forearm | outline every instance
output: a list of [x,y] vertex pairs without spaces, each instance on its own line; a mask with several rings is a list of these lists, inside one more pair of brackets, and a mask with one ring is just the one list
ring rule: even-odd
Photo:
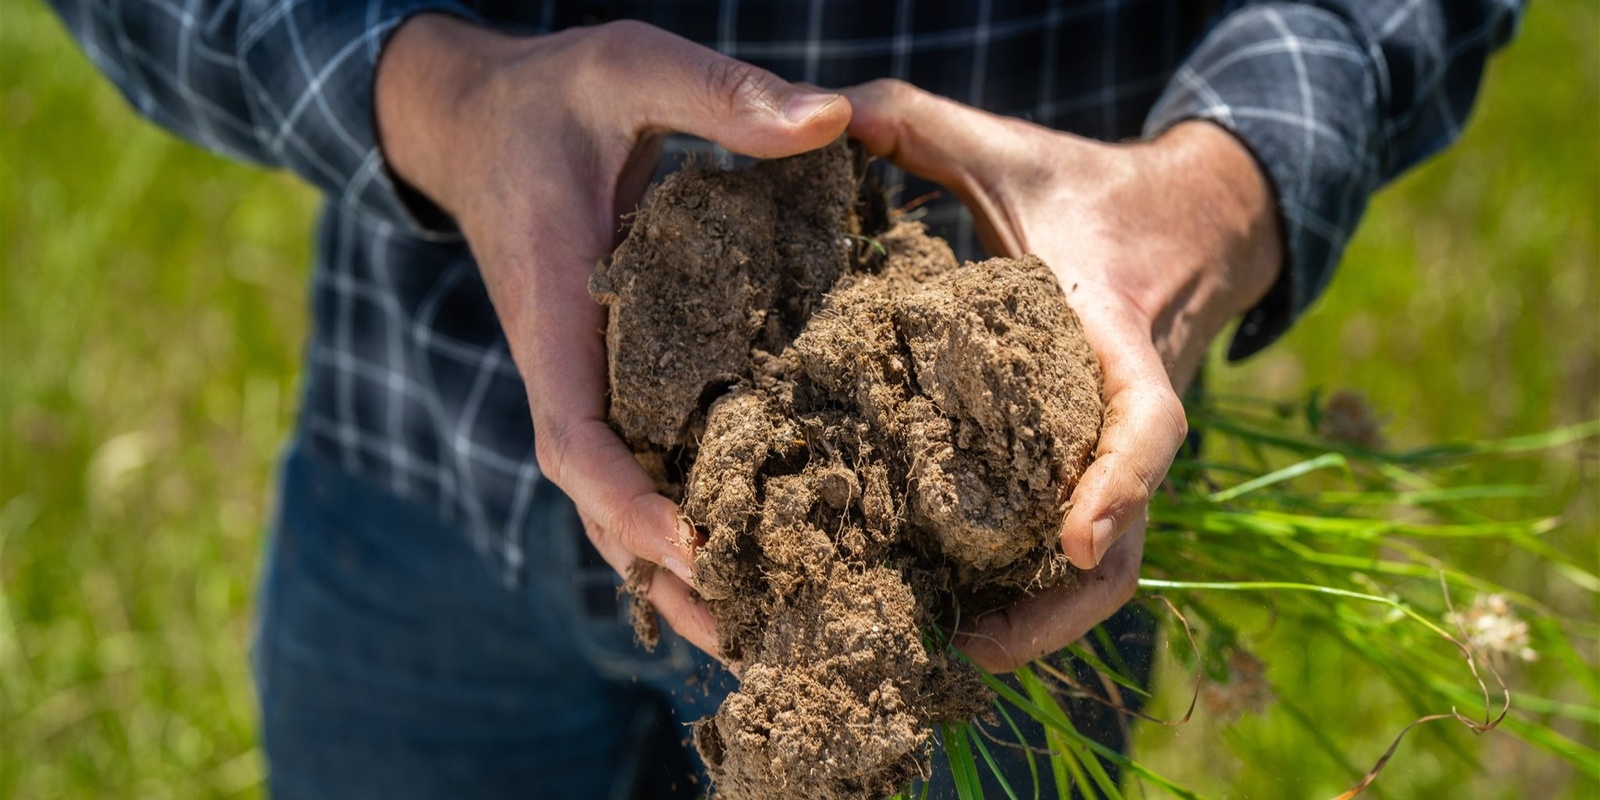
[[[264,164],[276,163],[260,131],[263,125],[247,96],[244,72],[235,67],[221,68],[219,62],[235,63],[239,47],[234,33],[243,23],[241,4],[204,3],[193,17],[207,24],[178,25],[163,17],[154,20],[142,18],[155,12],[148,5],[125,9],[104,0],[50,0],[50,5],[96,67],[115,84],[135,110],[173,132],[204,147],[238,159]],[[209,60],[195,57],[200,52],[213,55]]]

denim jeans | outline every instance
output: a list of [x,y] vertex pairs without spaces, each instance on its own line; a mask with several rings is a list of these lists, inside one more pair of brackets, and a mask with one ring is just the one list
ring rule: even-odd
[[[272,798],[385,798],[615,798],[692,797],[705,792],[705,779],[691,751],[687,723],[713,712],[734,683],[719,665],[667,630],[654,654],[637,648],[610,586],[599,592],[571,581],[583,560],[597,558],[584,542],[574,508],[553,485],[541,482],[526,546],[529,569],[521,590],[509,590],[462,536],[434,514],[313,455],[292,447],[282,469],[280,500],[260,589],[260,620],[254,656]],[[1120,749],[1124,732],[1114,714],[1081,703],[1072,710],[1082,727]],[[1017,788],[1031,788],[1032,780],[1021,750],[988,745]],[[1148,665],[1149,626],[1135,620],[1134,633],[1133,661]],[[953,796],[941,753],[934,754],[933,796]]]

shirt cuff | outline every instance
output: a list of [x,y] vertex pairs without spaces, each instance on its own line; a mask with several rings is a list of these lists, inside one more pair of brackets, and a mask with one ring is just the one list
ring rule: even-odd
[[1285,239],[1285,262],[1279,278],[1264,300],[1245,314],[1227,353],[1231,361],[1252,355],[1280,337],[1324,290],[1372,194],[1381,182],[1381,119],[1377,62],[1345,20],[1325,10],[1289,3],[1262,3],[1229,13],[1209,32],[1178,71],[1145,120],[1144,135],[1151,139],[1185,119],[1206,119],[1226,127],[1250,149],[1275,193]]
[[398,182],[384,159],[378,140],[374,101],[376,65],[389,36],[411,15],[438,11],[478,22],[477,14],[460,3],[447,0],[370,0],[361,4],[336,0],[310,0],[298,3],[273,3],[262,18],[247,21],[239,50],[246,95],[256,119],[266,121],[258,134],[274,161],[298,173],[325,192],[330,201],[391,222],[422,238],[459,238],[453,222],[419,194]]

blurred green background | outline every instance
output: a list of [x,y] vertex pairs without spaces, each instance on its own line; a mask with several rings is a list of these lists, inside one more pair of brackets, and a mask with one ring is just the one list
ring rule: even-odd
[[[293,418],[299,352],[307,324],[308,233],[317,198],[295,179],[224,162],[139,121],[38,3],[3,0],[0,11],[0,471],[0,798],[257,796],[262,778],[247,660],[251,602],[273,460]],[[1212,370],[1218,391],[1293,400],[1316,386],[1362,390],[1389,422],[1385,433],[1396,446],[1532,432],[1600,416],[1600,14],[1591,0],[1547,0],[1534,5],[1519,42],[1493,63],[1476,117],[1461,144],[1379,195],[1329,294],[1286,340],[1244,366]],[[1352,784],[1410,716],[1363,692],[1359,667],[1332,643],[1279,643],[1260,651],[1278,691],[1318,718],[1350,763],[1337,764],[1274,713],[1226,725],[1206,718],[1179,729],[1142,729],[1139,757],[1208,793],[1244,797],[1326,796]],[[1435,725],[1406,742],[1379,784],[1385,796],[1587,797],[1598,791],[1559,762],[1508,737]],[[1551,492],[1507,513],[1566,515],[1549,541],[1592,569],[1600,565],[1600,465],[1591,455],[1506,465],[1505,480],[1537,481]],[[1599,664],[1593,634],[1600,616],[1593,599],[1537,561],[1489,543],[1452,559],[1533,595],[1575,622],[1580,647]],[[1564,675],[1543,662],[1513,671],[1511,682],[1562,697]],[[1595,747],[1598,726],[1563,723],[1562,733]],[[1181,705],[1188,692],[1182,676],[1169,674],[1167,703]]]

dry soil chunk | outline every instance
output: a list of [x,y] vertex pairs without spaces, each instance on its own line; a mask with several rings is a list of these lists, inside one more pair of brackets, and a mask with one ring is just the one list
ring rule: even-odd
[[720,390],[752,377],[752,351],[780,352],[849,263],[856,185],[850,153],[842,143],[790,159],[761,163],[745,171],[727,172],[708,166],[691,166],[668,177],[633,221],[628,238],[591,275],[590,293],[609,310],[606,337],[612,397],[610,420],[630,443],[665,448],[690,442],[695,417]]
[[1012,602],[1028,591],[1074,580],[1056,542],[1066,500],[1094,451],[1101,419],[1099,368],[1054,277],[1038,258],[999,259],[957,267],[949,247],[915,222],[882,222],[883,199],[858,188],[859,163],[842,145],[735,173],[700,167],[669,179],[635,221],[626,243],[595,273],[590,289],[607,308],[612,422],[665,492],[677,498],[703,539],[695,558],[695,588],[717,620],[721,654],[744,665],[741,687],[695,733],[720,797],[824,800],[891,795],[925,770],[932,724],[970,717],[987,704],[986,690],[937,643],[958,615]]

